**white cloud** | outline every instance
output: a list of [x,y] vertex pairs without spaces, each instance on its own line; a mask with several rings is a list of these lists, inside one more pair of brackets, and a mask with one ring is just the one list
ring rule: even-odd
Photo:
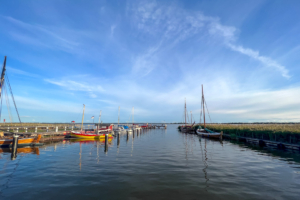
[[282,76],[286,78],[290,78],[289,72],[286,68],[286,67],[279,64],[275,61],[269,58],[264,56],[260,56],[258,51],[255,51],[251,49],[242,47],[243,46],[237,46],[230,43],[226,44],[233,50],[248,56],[254,59],[259,61],[265,65],[269,67],[273,68],[281,73]]
[[[179,42],[197,35],[199,37],[207,33],[214,37],[220,37],[223,41],[224,45],[229,47],[234,51],[244,54],[258,61],[264,65],[281,73],[282,76],[286,78],[290,78],[289,71],[286,67],[278,63],[274,60],[266,56],[259,55],[259,52],[236,44],[237,34],[238,30],[235,27],[222,24],[219,18],[212,17],[203,15],[203,14],[194,12],[194,13],[183,11],[185,10],[172,6],[165,6],[154,1],[139,1],[139,2],[128,9],[132,12],[134,22],[139,30],[151,35],[161,36],[159,40],[150,47],[149,51],[154,48],[157,52],[161,52],[167,46],[175,45]],[[133,67],[135,70],[139,66],[143,66],[146,72],[152,70],[157,66],[153,62],[151,58],[147,57],[148,53],[138,56]],[[148,67],[151,70],[147,70]]]
[[11,67],[7,67],[7,71],[9,71],[9,73],[18,74],[31,77],[38,78],[42,76],[32,73],[28,72],[18,69],[13,68]]
[[[97,97],[96,93],[101,93],[106,91],[102,88],[102,86],[94,84],[95,83],[89,83],[82,81],[77,81],[71,80],[68,78],[63,78],[62,80],[44,79],[46,82],[63,87],[66,90],[77,91],[81,91],[88,92],[90,97],[92,98],[96,98]],[[73,79],[76,79],[74,76]]]

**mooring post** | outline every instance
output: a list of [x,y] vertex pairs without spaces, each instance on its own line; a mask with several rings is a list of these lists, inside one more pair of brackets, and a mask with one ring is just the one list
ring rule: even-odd
[[126,139],[127,143],[129,139],[129,132],[127,130],[127,141]]
[[105,147],[104,151],[107,152],[108,150],[108,134],[105,134]]
[[119,148],[120,140],[120,133],[118,131],[117,136],[117,145]]
[[17,134],[13,135],[13,143],[12,150],[11,159],[14,160],[16,158],[17,154],[18,140],[19,135],[15,135]]
[[54,132],[58,132],[58,126],[56,126],[56,131]]
[[35,132],[37,132],[37,127],[35,127]]

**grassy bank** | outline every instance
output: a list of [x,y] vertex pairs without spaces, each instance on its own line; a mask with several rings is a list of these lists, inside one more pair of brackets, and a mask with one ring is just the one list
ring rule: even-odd
[[[282,142],[295,143],[300,144],[300,124],[207,124],[206,127],[211,130],[218,132],[224,131],[223,132],[224,134],[228,134],[232,136],[232,137],[239,136],[258,138],[263,139]],[[199,125],[195,125],[194,127],[195,131],[197,129]]]

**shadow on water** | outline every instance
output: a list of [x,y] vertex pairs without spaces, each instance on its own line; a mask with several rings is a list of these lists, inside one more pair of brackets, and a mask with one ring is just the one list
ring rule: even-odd
[[276,158],[277,158],[288,161],[293,161],[297,163],[300,163],[300,151],[294,150],[284,149],[286,150],[280,149],[275,148],[277,147],[268,146],[262,147],[257,144],[241,142],[233,140],[224,140],[231,143],[232,144],[240,146],[238,147],[249,149],[263,154],[269,156]]

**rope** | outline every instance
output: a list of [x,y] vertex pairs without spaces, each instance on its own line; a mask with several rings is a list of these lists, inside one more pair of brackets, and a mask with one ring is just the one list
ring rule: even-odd
[[2,89],[0,96],[1,95],[0,97],[1,99],[0,112],[0,120],[1,122],[1,118],[2,108],[2,100],[3,94],[2,96],[3,91]]
[[13,121],[11,114],[10,109],[9,97],[8,99],[6,84],[3,84],[4,87],[3,88],[5,92],[5,95],[7,107],[10,120],[11,124]]
[[204,101],[205,105],[210,119],[211,124],[212,122],[208,109],[205,99]]
[[203,103],[201,99],[201,106],[200,119],[200,123],[201,125],[202,117],[202,109]]
[[11,87],[7,73],[6,71],[5,77],[6,75],[6,80],[10,91],[13,102],[18,116],[19,122],[22,123],[20,118],[19,113],[17,108],[16,103],[14,99],[13,93]]

